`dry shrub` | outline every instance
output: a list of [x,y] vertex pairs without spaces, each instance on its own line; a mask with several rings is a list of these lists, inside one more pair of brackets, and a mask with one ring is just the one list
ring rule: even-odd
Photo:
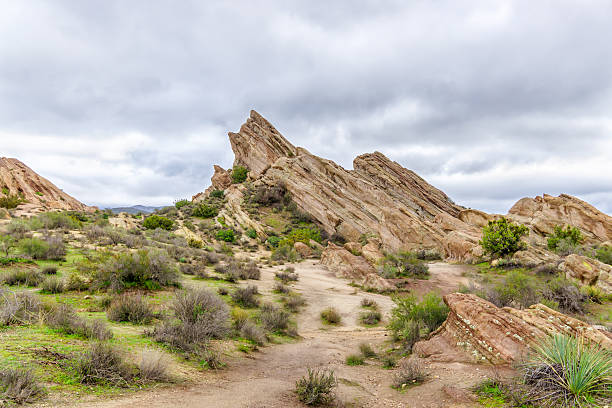
[[150,306],[146,301],[143,296],[133,295],[123,295],[114,299],[111,303],[106,313],[109,320],[119,322],[128,322],[136,324],[147,324],[153,319],[153,313]]
[[42,269],[42,273],[46,275],[53,275],[57,274],[58,268],[54,266],[47,266]]
[[283,297],[283,301],[288,310],[294,313],[298,312],[300,307],[305,306],[306,302],[302,296],[297,293],[291,293],[287,296]]
[[395,373],[393,377],[392,385],[394,388],[401,389],[407,386],[418,384],[424,382],[427,376],[424,370],[419,362],[415,360],[405,360],[400,363],[399,369]]
[[10,271],[1,276],[1,282],[5,284],[10,286],[21,285],[30,287],[37,286],[40,284],[43,278],[41,274],[38,270],[28,269],[19,269]]
[[14,292],[0,287],[0,326],[17,325],[30,323],[38,318],[41,307],[39,298],[32,294],[25,292]]
[[320,315],[321,319],[325,322],[329,324],[339,324],[341,321],[341,316],[339,312],[334,308],[333,307],[329,307],[325,309],[320,313]]
[[259,301],[256,297],[256,294],[258,294],[258,287],[254,285],[250,285],[246,287],[239,287],[235,289],[231,296],[233,301],[238,304],[246,308],[254,308],[259,306]]
[[53,329],[68,334],[75,334],[90,339],[95,339],[101,341],[109,339],[113,337],[112,331],[107,326],[105,322],[101,319],[89,320],[78,316],[73,307],[67,304],[58,304],[52,308],[50,312],[45,317],[45,323]]
[[292,289],[281,282],[275,282],[273,289],[274,292],[284,294],[288,294],[291,290]]
[[75,370],[79,377],[80,382],[84,384],[104,384],[127,387],[133,377],[133,368],[125,362],[124,358],[119,351],[110,345],[99,342],[94,342],[77,360],[75,366]]
[[261,276],[261,272],[259,268],[255,262],[251,261],[245,265],[244,270],[245,279],[248,279],[259,280]]
[[363,342],[365,343],[360,343],[359,348],[360,351],[362,355],[366,358],[373,358],[377,356],[376,352],[374,350],[370,344]]
[[140,380],[147,382],[162,382],[168,379],[167,370],[168,372],[168,360],[162,352],[150,349],[146,349],[142,351],[140,361],[138,367]]
[[279,308],[271,304],[267,303],[261,308],[260,318],[263,326],[267,329],[271,331],[279,331],[286,330],[289,324],[289,318],[290,316],[288,312]]
[[290,267],[283,271],[275,273],[276,278],[280,280],[285,284],[289,283],[290,282],[294,282],[299,280],[299,276],[298,274],[294,272],[294,268]]
[[242,326],[240,330],[240,336],[260,346],[264,345],[266,340],[264,331],[259,327],[250,321],[246,321]]
[[360,313],[359,318],[362,324],[367,325],[376,325],[380,322],[382,318],[382,314],[377,310],[370,310]]
[[39,385],[31,370],[19,368],[9,368],[0,370],[0,394],[4,400],[8,400],[16,404],[20,404],[31,403],[40,397],[45,394],[45,390]]
[[296,382],[296,392],[300,401],[307,405],[312,405],[310,406],[329,404],[335,399],[335,395],[334,391],[337,386],[337,381],[333,371],[325,371],[315,370],[308,368],[308,374]]
[[53,294],[62,293],[65,289],[65,285],[63,279],[56,276],[49,276],[42,282],[41,287],[43,292]]
[[378,304],[375,300],[368,298],[363,298],[361,301],[361,307],[368,308],[378,309]]

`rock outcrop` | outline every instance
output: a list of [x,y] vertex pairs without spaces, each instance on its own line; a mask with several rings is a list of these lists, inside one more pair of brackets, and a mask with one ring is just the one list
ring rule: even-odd
[[495,364],[509,364],[523,357],[528,349],[547,335],[559,333],[581,336],[606,348],[612,350],[612,339],[599,330],[583,322],[560,313],[540,304],[534,305],[524,311],[507,307],[500,308],[474,295],[468,294],[453,293],[443,297],[450,310],[447,319],[439,329],[432,333],[429,339],[415,344],[413,351],[420,356],[440,361],[479,362]]
[[597,260],[576,254],[572,254],[567,256],[559,266],[559,269],[565,273],[568,279],[572,279],[583,285],[588,285],[596,287],[600,289],[607,294],[612,294],[612,266],[603,263]]
[[363,257],[354,255],[345,248],[331,243],[326,247],[321,254],[321,264],[325,265],[338,276],[360,281],[365,278],[368,274],[375,273],[375,270]]
[[64,192],[48,180],[39,175],[19,160],[12,158],[0,157],[0,194],[4,195],[6,191],[10,194],[19,194],[23,196],[31,209],[55,210],[93,211],[95,208],[87,206]]

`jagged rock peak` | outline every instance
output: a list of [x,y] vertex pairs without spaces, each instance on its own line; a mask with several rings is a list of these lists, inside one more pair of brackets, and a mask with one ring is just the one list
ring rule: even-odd
[[241,165],[248,168],[252,177],[258,177],[263,173],[277,160],[281,157],[292,157],[297,155],[297,149],[269,122],[254,110],[251,110],[250,116],[247,120],[241,127],[238,133],[229,132],[228,134],[235,157],[234,165]]
[[48,180],[38,174],[22,162],[17,159],[13,158],[0,157],[0,186],[3,190],[1,194],[8,190],[9,194],[20,194],[27,200],[30,206],[46,209],[76,210],[81,211],[89,211],[95,208],[89,207],[64,192]]

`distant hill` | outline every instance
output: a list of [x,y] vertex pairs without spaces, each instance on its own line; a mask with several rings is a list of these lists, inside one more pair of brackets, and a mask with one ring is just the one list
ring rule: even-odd
[[163,208],[163,206],[151,206],[135,205],[128,207],[121,207],[109,208],[113,213],[117,214],[123,212],[131,214],[135,214],[142,213],[148,214],[152,213],[158,209]]

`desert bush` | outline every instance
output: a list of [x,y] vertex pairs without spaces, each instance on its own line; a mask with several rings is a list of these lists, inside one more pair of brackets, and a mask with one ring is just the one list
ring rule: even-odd
[[442,256],[437,250],[433,249],[423,249],[416,252],[415,255],[419,260],[429,261],[442,260],[443,258]]
[[234,307],[231,311],[231,317],[233,324],[234,328],[239,331],[242,327],[248,321],[250,317],[250,313],[246,310],[243,309],[239,307]]
[[191,215],[195,217],[205,218],[212,218],[218,215],[218,208],[207,204],[203,202],[199,202],[201,203],[196,204],[192,210]]
[[399,367],[395,373],[392,382],[392,386],[397,389],[401,389],[407,386],[418,384],[424,382],[427,376],[421,365],[415,360],[405,360],[401,362]]
[[231,175],[233,184],[238,184],[243,182],[247,179],[248,169],[242,166],[234,166]]
[[526,308],[534,304],[538,303],[541,298],[537,282],[534,278],[517,269],[508,273],[504,279],[485,291],[485,296],[487,300],[499,307],[513,306],[519,308]]
[[304,306],[307,303],[304,299],[300,294],[296,293],[292,293],[287,296],[284,296],[283,299],[282,299],[285,305],[288,310],[295,313],[298,312],[300,307]]
[[37,286],[41,283],[43,279],[41,274],[39,271],[31,269],[18,269],[16,270],[11,270],[7,272],[0,276],[1,282],[7,285],[12,286],[16,285],[33,286]]
[[218,294],[221,295],[228,295],[229,293],[229,289],[226,287],[219,287],[218,290]]
[[17,325],[30,323],[38,319],[39,314],[41,307],[39,298],[31,293],[23,292],[14,292],[4,288],[0,288],[0,326]]
[[286,245],[292,247],[297,242],[301,242],[309,246],[310,239],[320,243],[322,239],[321,238],[321,234],[319,229],[313,226],[314,227],[300,228],[296,228],[287,233],[284,238],[282,238],[279,244],[281,246]]
[[30,257],[34,259],[46,259],[49,249],[49,245],[46,241],[36,238],[25,238],[19,241],[18,245],[20,252],[26,256]]
[[601,262],[605,263],[609,265],[612,265],[612,247],[608,246],[603,246],[596,249],[595,257]]
[[559,273],[559,269],[555,265],[551,264],[544,264],[535,268],[534,272],[538,275],[545,276],[554,276],[558,274]]
[[550,406],[565,406],[572,407],[601,406],[610,403],[612,392],[612,352],[597,345],[589,343],[584,339],[560,334],[556,334],[547,338],[534,348],[534,352],[523,369],[523,380],[528,389],[525,401]]
[[397,361],[394,356],[389,355],[385,355],[387,356],[383,356],[381,360],[382,362],[383,368],[388,369],[389,369],[393,368],[397,366]]
[[229,332],[229,309],[226,303],[217,295],[207,289],[195,289],[181,292],[177,294],[171,306],[176,321],[167,320],[153,330],[152,334],[156,341],[163,342],[186,352],[192,352],[209,340],[215,338],[224,338]]
[[554,232],[547,238],[547,243],[549,250],[557,252],[562,252],[565,254],[573,252],[572,248],[577,248],[584,239],[581,232],[578,228],[567,225],[565,229],[559,225],[554,227]]
[[146,301],[143,296],[133,295],[122,295],[113,299],[106,313],[109,320],[117,322],[128,322],[136,324],[147,324],[153,319],[153,312],[150,306]]
[[36,217],[39,222],[43,228],[48,230],[55,229],[59,229],[72,230],[81,228],[81,223],[76,217],[64,212],[49,212],[40,214]]
[[250,321],[246,321],[240,329],[240,336],[260,346],[265,345],[266,337],[264,331],[259,327]]
[[218,198],[223,199],[224,197],[224,191],[222,190],[212,190],[210,193],[210,197],[214,198]]
[[64,242],[62,237],[58,235],[53,235],[45,238],[45,241],[48,245],[48,249],[45,255],[45,259],[56,260],[63,260],[67,252]]
[[112,331],[109,329],[104,321],[99,319],[93,320],[89,320],[78,316],[73,307],[67,304],[59,304],[54,306],[51,310],[45,317],[45,323],[51,328],[66,334],[74,334],[85,338],[103,341],[113,337]]
[[0,250],[4,253],[6,258],[8,258],[11,251],[15,246],[16,242],[15,238],[13,236],[7,235],[0,235]]
[[146,349],[142,351],[138,367],[139,377],[142,381],[149,382],[161,382],[167,380],[168,376],[167,372],[169,363],[164,354],[156,350],[150,349]]
[[233,301],[238,304],[246,308],[254,308],[259,306],[259,301],[256,297],[258,290],[257,286],[253,285],[250,285],[246,287],[239,287],[235,289],[231,296]]
[[168,256],[166,252],[158,249],[142,249],[135,252],[127,252],[107,254],[106,258],[98,265],[94,265],[93,276],[93,283],[96,288],[105,288],[117,291],[121,291],[128,288],[137,287],[153,290],[168,286],[177,286],[179,277],[177,269],[174,263]]
[[179,199],[174,202],[175,207],[178,209],[179,209],[188,205],[191,204],[191,201],[186,199]]
[[65,286],[63,279],[55,276],[49,276],[41,283],[42,292],[46,293],[55,294],[64,292]]
[[347,365],[352,366],[362,365],[364,364],[364,360],[363,356],[356,354],[352,354],[347,356],[345,361]]
[[381,322],[382,317],[381,313],[379,311],[375,310],[371,310],[360,313],[359,318],[362,324],[367,325],[376,325]]
[[283,271],[277,272],[275,273],[275,277],[285,284],[289,283],[290,282],[294,282],[299,280],[299,276],[296,272],[295,274],[295,269],[292,267],[288,267]]
[[42,269],[42,273],[46,275],[53,275],[57,274],[58,268],[55,266],[47,266]]
[[557,278],[550,280],[546,285],[543,291],[543,297],[548,300],[555,302],[560,310],[566,313],[582,313],[584,310],[584,303],[587,299],[587,297],[581,293],[577,286],[563,277],[557,277]]
[[583,286],[579,291],[585,296],[588,301],[599,304],[603,304],[607,300],[612,300],[612,295],[606,293],[605,291],[598,287],[588,285],[590,286]]
[[15,208],[21,204],[26,202],[25,198],[19,194],[12,194],[8,193],[0,196],[0,208],[11,209]]
[[482,231],[483,235],[482,240],[479,242],[485,253],[497,257],[506,257],[511,256],[518,251],[526,249],[527,244],[520,239],[530,232],[526,226],[510,222],[505,218],[500,219],[489,221],[487,226],[483,227]]
[[171,230],[174,224],[172,220],[168,218],[154,214],[145,218],[143,222],[143,226],[147,229],[155,230],[159,228],[165,230]]
[[244,267],[244,279],[260,280],[261,276],[261,272],[259,268],[255,262],[253,261],[249,261]]
[[364,358],[374,358],[378,355],[376,353],[370,344],[364,342],[359,344],[359,349]]
[[5,402],[9,401],[15,404],[22,404],[31,403],[38,399],[45,394],[44,388],[39,384],[31,370],[20,368],[6,368],[0,370],[0,395]]
[[323,321],[328,324],[339,324],[341,321],[341,316],[339,312],[334,308],[333,307],[329,307],[320,312],[320,316]]
[[286,294],[290,293],[291,290],[292,289],[281,282],[275,282],[275,283],[273,287],[273,292],[279,293],[282,294]]
[[94,342],[77,360],[75,364],[75,371],[79,377],[79,381],[84,384],[105,384],[117,386],[128,386],[133,377],[133,368],[128,365],[119,351],[111,345],[99,342]]
[[424,296],[421,302],[418,302],[416,298],[412,295],[392,298],[396,305],[392,312],[392,317],[389,326],[391,330],[395,333],[397,337],[401,338],[401,334],[406,328],[410,321],[414,321],[427,328],[429,332],[434,331],[445,321],[449,311],[448,307],[443,302],[441,297],[434,292],[430,292]]
[[8,234],[16,239],[20,239],[24,237],[29,232],[34,229],[31,220],[22,219],[18,218],[13,218],[6,226],[5,228]]
[[383,259],[381,265],[378,270],[378,273],[385,278],[394,278],[407,277],[424,278],[429,276],[429,269],[427,264],[417,258],[416,254],[409,252],[400,252],[396,254],[387,254]]
[[235,240],[235,234],[233,230],[229,228],[225,229],[222,229],[216,232],[215,238],[219,241],[228,242],[233,243]]
[[279,244],[279,246],[273,249],[271,256],[272,261],[280,261],[295,262],[300,259],[300,257],[296,250],[291,245],[287,245]]
[[296,392],[300,401],[307,405],[315,406],[329,404],[335,399],[335,395],[334,391],[337,386],[337,381],[333,371],[321,371],[308,368],[308,374],[296,382]]
[[375,300],[368,298],[363,298],[361,301],[361,307],[366,308],[378,309],[378,304]]
[[65,282],[65,290],[72,291],[85,291],[90,289],[90,284],[91,284],[90,280],[80,274],[75,272],[71,272]]
[[263,326],[267,329],[271,331],[281,331],[287,329],[289,324],[289,313],[271,304],[264,304],[261,310],[260,315],[260,319]]

